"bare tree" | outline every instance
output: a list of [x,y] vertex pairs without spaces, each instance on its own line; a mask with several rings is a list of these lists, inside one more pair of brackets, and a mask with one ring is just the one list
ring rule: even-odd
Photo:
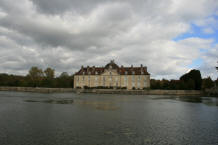
[[[218,67],[216,67],[216,68],[218,72]],[[217,63],[218,63],[218,62],[217,61]]]

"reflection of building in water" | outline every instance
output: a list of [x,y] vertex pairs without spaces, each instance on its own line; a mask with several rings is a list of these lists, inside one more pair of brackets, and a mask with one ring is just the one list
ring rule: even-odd
[[147,71],[147,67],[144,67],[142,64],[140,67],[136,67],[130,66],[132,67],[126,67],[122,66],[120,67],[113,61],[109,62],[105,67],[98,67],[92,66],[94,67],[88,67],[90,66],[84,67],[82,66],[80,70],[74,75],[74,88],[78,88],[91,87],[106,87],[121,88],[134,89],[132,88],[139,89],[150,88],[150,75]]

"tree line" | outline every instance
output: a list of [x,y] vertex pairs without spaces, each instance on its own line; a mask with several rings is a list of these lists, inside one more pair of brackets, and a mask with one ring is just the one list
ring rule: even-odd
[[218,86],[218,79],[214,81],[209,77],[205,78],[202,78],[201,75],[200,71],[194,69],[189,72],[181,76],[179,80],[168,80],[164,79],[160,80],[151,79],[150,83],[151,85],[151,89],[158,89],[175,90],[202,90],[209,89],[215,86]]
[[[38,87],[59,88],[73,88],[74,82],[74,77],[65,72],[61,73],[58,77],[55,77],[55,70],[49,67],[44,70],[40,68],[36,67],[32,67],[26,76],[15,75],[5,74],[0,74],[0,86],[7,86],[28,87]],[[197,90],[208,89],[214,87],[215,85],[218,86],[218,79],[214,81],[209,77],[205,78],[202,78],[201,75],[200,71],[195,69],[181,76],[179,80],[168,80],[164,79],[160,80],[151,79],[150,83],[151,85],[151,89],[157,89],[176,90]],[[218,67],[215,68],[218,70]]]
[[15,75],[5,74],[0,74],[0,86],[8,86],[27,87],[40,87],[59,88],[72,88],[73,86],[73,75],[70,75],[66,72],[61,73],[58,77],[55,77],[55,70],[49,67],[44,70],[43,70],[40,68],[36,67],[32,67],[26,76]]

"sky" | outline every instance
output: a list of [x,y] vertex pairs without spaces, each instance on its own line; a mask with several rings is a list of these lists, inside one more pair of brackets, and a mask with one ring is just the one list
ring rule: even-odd
[[72,74],[79,70],[82,66],[105,66],[110,60],[114,60],[118,65],[131,66],[131,65],[138,66],[142,64],[148,68],[151,78],[162,79],[177,79],[182,75],[193,69],[199,69],[203,77],[211,77],[217,80],[218,72],[214,69],[218,64],[218,0],[133,0],[48,0],[21,0],[17,1],[11,0],[0,0],[0,73],[7,73],[21,75],[26,75],[32,66],[36,66],[44,69],[48,67],[54,68],[58,76],[62,72],[66,72]]

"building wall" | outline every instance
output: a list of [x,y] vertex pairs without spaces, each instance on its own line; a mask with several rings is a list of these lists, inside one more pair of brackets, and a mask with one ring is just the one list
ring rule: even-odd
[[114,72],[106,72],[101,75],[75,75],[74,78],[74,88],[79,87],[83,88],[85,86],[91,87],[104,86],[111,87],[109,86],[116,87],[127,87],[127,89],[131,89],[134,87],[137,89],[149,88],[150,86],[150,75],[120,75]]

